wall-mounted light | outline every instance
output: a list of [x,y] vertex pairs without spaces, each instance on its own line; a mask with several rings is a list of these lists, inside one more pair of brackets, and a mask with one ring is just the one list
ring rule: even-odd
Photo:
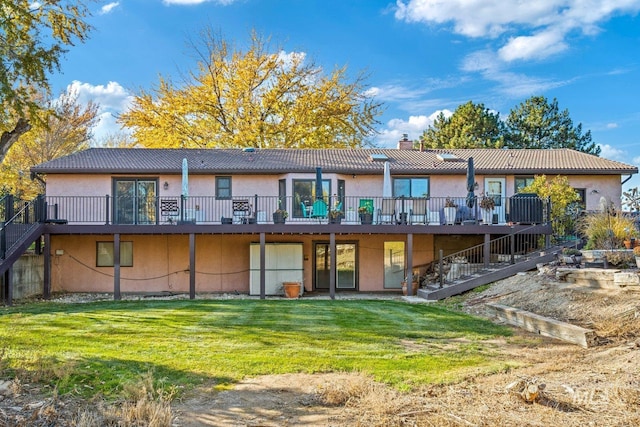
[[356,178],[356,174],[352,174],[352,178],[355,179]]
[[599,190],[595,189],[593,189],[592,191],[591,189],[591,194],[599,194]]
[[166,180],[163,185],[163,189],[166,190],[170,189],[169,188],[169,184]]

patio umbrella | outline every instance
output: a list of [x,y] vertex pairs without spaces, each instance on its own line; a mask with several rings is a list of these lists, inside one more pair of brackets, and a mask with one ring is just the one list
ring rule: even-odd
[[392,196],[392,186],[390,170],[390,165],[388,161],[384,162],[383,186],[383,198],[391,198]]
[[182,163],[182,196],[186,198],[188,195],[188,163],[186,158],[183,158]]
[[466,204],[469,209],[473,208],[475,203],[475,177],[474,164],[473,157],[469,157],[468,161],[467,172],[467,189],[468,193],[466,199]]
[[321,167],[316,167],[316,178],[315,187],[316,199],[323,199],[323,194],[322,175],[322,171]]

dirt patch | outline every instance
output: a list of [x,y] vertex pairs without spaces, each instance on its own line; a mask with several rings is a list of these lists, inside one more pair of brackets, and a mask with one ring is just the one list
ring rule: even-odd
[[[576,286],[556,280],[554,268],[545,268],[543,273],[529,272],[495,283],[482,292],[473,292],[454,300],[458,308],[475,315],[491,316],[485,305],[491,301],[519,308],[595,330],[600,338],[600,345],[588,349],[515,329],[514,336],[497,342],[503,357],[518,364],[517,368],[491,374],[473,375],[456,384],[426,386],[410,393],[398,392],[363,375],[338,373],[273,375],[246,379],[228,390],[219,391],[210,383],[172,402],[173,426],[405,426],[536,426],[559,425],[566,427],[591,425],[598,426],[621,426],[640,425],[640,292],[624,290],[599,290]],[[15,395],[11,390],[0,394],[0,425],[83,425],[76,422],[80,410],[90,411],[93,405],[64,399],[42,399],[42,390],[23,384]],[[512,386],[522,380],[545,385],[535,403],[525,403]],[[412,351],[424,351],[420,348],[407,343]]]
[[[566,427],[590,425],[625,426],[640,424],[640,293],[622,290],[600,290],[576,286],[556,280],[554,268],[545,268],[543,273],[533,272],[517,275],[494,284],[482,292],[469,294],[458,300],[458,308],[475,315],[490,317],[486,302],[497,302],[593,329],[601,339],[601,345],[588,349],[515,329],[515,335],[499,344],[505,359],[517,362],[520,366],[505,372],[470,377],[457,384],[428,386],[410,393],[402,393],[357,374],[330,374],[269,376],[250,379],[227,391],[198,390],[193,397],[174,404],[178,426],[211,426],[234,425],[250,426],[319,425],[344,426],[385,425],[483,426],[562,425]],[[545,385],[535,404],[526,403],[510,386],[523,379]]]

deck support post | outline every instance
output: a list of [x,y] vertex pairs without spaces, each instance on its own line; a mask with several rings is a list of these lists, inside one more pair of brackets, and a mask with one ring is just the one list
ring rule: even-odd
[[406,277],[407,289],[407,296],[413,296],[413,287],[412,282],[413,284],[413,234],[408,232],[407,237],[407,261],[408,269]]
[[120,234],[116,233],[114,236],[113,246],[114,268],[114,300],[121,300],[120,277],[121,272],[120,249]]
[[330,249],[329,247],[330,253],[330,297],[332,300],[335,299],[336,287],[336,275],[337,269],[336,264],[337,260],[336,247],[335,233],[333,231],[330,235]]
[[189,293],[190,299],[195,299],[196,277],[196,241],[194,233],[190,233],[189,236]]
[[266,299],[266,271],[265,267],[266,257],[266,240],[265,233],[261,231],[260,236],[260,255],[259,253],[260,261],[260,299]]
[[43,281],[43,298],[47,300],[50,299],[51,293],[51,255],[50,238],[50,234],[46,233],[44,236],[44,250]]
[[485,269],[488,269],[490,265],[491,251],[490,243],[491,239],[491,235],[487,232],[484,236],[483,252],[484,266]]

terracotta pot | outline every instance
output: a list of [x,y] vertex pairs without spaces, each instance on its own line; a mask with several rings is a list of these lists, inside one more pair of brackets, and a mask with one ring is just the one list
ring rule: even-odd
[[285,297],[290,298],[298,298],[300,294],[301,283],[297,282],[283,282],[283,285]]
[[[417,294],[418,287],[418,283],[417,281],[413,281],[412,284],[412,291],[411,295],[413,296]],[[407,296],[407,284],[404,280],[402,283],[402,289],[403,295]]]

